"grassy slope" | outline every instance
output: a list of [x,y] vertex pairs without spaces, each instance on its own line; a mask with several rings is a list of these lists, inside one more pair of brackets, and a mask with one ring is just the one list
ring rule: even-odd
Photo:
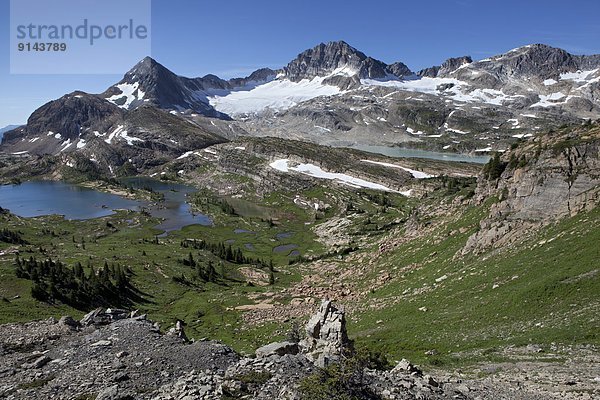
[[[464,244],[468,236],[472,233],[481,210],[471,208],[453,224],[440,226],[437,232],[447,237],[437,244],[433,240],[409,242],[397,248],[387,264],[391,268],[415,264],[416,268],[397,277],[388,285],[372,294],[372,302],[385,302],[382,309],[361,315],[357,325],[350,324],[351,335],[359,341],[397,357],[408,357],[417,361],[438,364],[456,360],[457,353],[478,354],[474,350],[492,351],[498,347],[512,345],[563,343],[570,344],[589,343],[600,344],[600,321],[597,316],[600,309],[600,274],[598,270],[600,230],[600,209],[563,221],[539,232],[536,238],[504,251],[491,253],[478,257],[453,258],[455,254]],[[445,234],[461,227],[469,228],[467,232],[449,237]],[[428,356],[424,352],[434,349],[439,354]],[[385,324],[377,325],[377,320],[384,320]],[[416,294],[421,289],[424,294]]]

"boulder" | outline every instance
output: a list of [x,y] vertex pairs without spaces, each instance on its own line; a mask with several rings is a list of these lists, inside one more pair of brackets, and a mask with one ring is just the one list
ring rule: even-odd
[[106,315],[110,317],[111,320],[119,320],[128,318],[131,316],[131,312],[126,310],[120,309],[114,309],[110,308],[105,311]]
[[256,354],[257,358],[264,358],[272,356],[283,356],[287,354],[295,355],[299,353],[299,348],[298,343],[286,341],[273,343],[262,347],[256,350]]
[[34,362],[24,364],[23,363],[22,368],[27,369],[40,369],[51,361],[51,358],[45,355],[43,355],[33,361]]
[[422,371],[407,360],[403,359],[392,369],[392,373],[402,373],[411,375],[413,374],[418,376],[422,376]]
[[80,323],[82,326],[99,325],[105,325],[111,323],[111,317],[106,314],[102,308],[98,308],[86,314],[81,320]]
[[135,398],[130,395],[123,392],[118,386],[119,385],[115,385],[101,391],[97,396],[95,400],[132,400]]
[[112,342],[109,340],[101,340],[94,343],[90,344],[90,347],[107,347],[112,345]]
[[61,317],[58,323],[60,325],[68,328],[72,330],[76,330],[77,329],[81,326],[79,322],[74,320],[71,316],[65,316]]

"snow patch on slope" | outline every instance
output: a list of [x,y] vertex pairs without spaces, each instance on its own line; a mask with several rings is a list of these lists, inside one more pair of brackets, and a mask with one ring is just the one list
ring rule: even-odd
[[370,79],[362,79],[361,84],[369,86],[380,86],[396,88],[402,90],[440,96],[441,95],[458,102],[473,103],[485,103],[495,105],[502,105],[506,101],[513,100],[517,97],[522,97],[522,95],[507,95],[503,91],[492,89],[474,89],[466,82],[453,78],[435,78],[423,77],[423,78],[412,80],[394,80],[382,81]]
[[382,185],[344,174],[326,172],[319,167],[313,164],[299,164],[296,166],[289,166],[290,160],[286,159],[273,161],[270,165],[271,167],[281,172],[289,173],[291,171],[297,172],[320,179],[333,180],[355,188],[367,188],[384,191],[393,192],[394,190]]
[[412,174],[413,177],[417,179],[424,179],[431,178],[435,177],[435,175],[431,175],[423,172],[422,171],[418,171],[407,168],[394,164],[369,160],[364,159],[360,161],[364,162],[379,165],[388,167],[401,169]]
[[63,152],[69,148],[73,143],[72,144],[71,139],[66,139],[61,145],[60,153],[61,152]]
[[185,159],[193,155],[197,156],[201,156],[201,153],[200,153],[196,151],[190,151],[186,152],[177,158],[176,160],[180,160]]
[[587,82],[591,75],[595,74],[599,69],[594,69],[596,70],[586,71],[581,71],[579,70],[575,72],[570,73],[566,73],[560,74],[560,79],[563,80],[571,80],[578,83],[583,83]]
[[139,141],[143,141],[143,140],[135,137],[129,136],[123,125],[118,125],[109,135],[107,139],[105,139],[105,143],[112,144],[114,139],[118,139],[120,138],[126,141],[128,145],[132,146],[134,142]]
[[[567,103],[572,96],[567,96],[561,92],[557,92],[549,95],[539,95],[540,101],[531,105],[530,108],[537,107],[541,107],[545,108],[554,106]],[[558,101],[563,99],[565,101]]]
[[[114,86],[121,91],[121,94],[114,95],[106,99],[119,107],[126,109],[130,109],[132,105],[135,102],[143,101],[145,94],[142,90],[139,89],[139,82],[135,82],[134,84],[129,84],[127,83]],[[124,103],[123,103],[122,99],[125,99]]]

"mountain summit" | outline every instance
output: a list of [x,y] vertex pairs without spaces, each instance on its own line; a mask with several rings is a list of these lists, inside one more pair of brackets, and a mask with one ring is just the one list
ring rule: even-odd
[[227,82],[217,79],[198,78],[192,79],[178,76],[150,57],[146,57],[133,67],[120,82],[108,89],[102,96],[112,103],[129,110],[134,109],[144,104],[149,104],[160,108],[174,110],[191,110],[207,116],[227,119],[227,117],[210,107],[207,100],[202,91],[208,88],[227,88]]
[[367,56],[342,40],[335,42],[323,43],[298,55],[298,57],[287,65],[284,69],[286,77],[293,81],[299,81],[303,79],[310,79],[320,76],[326,76],[332,74],[341,74],[349,76],[358,75],[359,78],[372,78],[376,79],[385,78],[387,74],[386,70],[387,66],[385,63]]
[[[122,80],[98,96],[77,92],[45,105],[32,114],[27,126],[4,134],[3,148],[13,152],[52,153],[89,149],[95,138],[110,146],[119,142],[132,152],[142,145],[151,148],[155,139],[168,137],[175,141],[160,144],[170,154],[189,149],[170,128],[168,136],[158,132],[168,126],[195,127],[206,134],[207,143],[247,134],[301,139],[330,144],[343,143],[387,145],[409,142],[424,148],[436,150],[485,153],[506,148],[517,139],[523,139],[537,132],[567,124],[600,117],[600,55],[586,56],[573,55],[563,50],[540,44],[527,45],[480,61],[474,61],[468,56],[450,58],[440,65],[414,73],[402,62],[388,64],[367,55],[343,41],[320,44],[303,52],[280,70],[259,69],[247,77],[225,80],[213,75],[191,78],[179,76],[152,58],[146,57],[125,74]],[[146,136],[148,118],[157,123],[154,136]]]

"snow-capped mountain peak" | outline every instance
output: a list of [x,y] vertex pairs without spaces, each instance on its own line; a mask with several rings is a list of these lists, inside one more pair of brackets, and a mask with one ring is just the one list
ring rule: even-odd
[[[431,142],[440,149],[480,150],[498,148],[514,138],[524,138],[536,131],[588,118],[597,119],[600,115],[600,57],[572,55],[564,50],[538,44],[524,46],[475,62],[468,56],[450,58],[441,64],[415,74],[402,62],[388,64],[368,56],[344,41],[321,44],[300,54],[281,70],[259,69],[246,77],[224,80],[215,75],[192,78],[177,75],[150,57],[141,60],[117,83],[98,96],[77,92],[43,106],[33,114],[26,127],[7,133],[3,143],[16,152],[29,150],[33,153],[73,151],[91,148],[96,141],[102,147],[124,145],[128,151],[139,150],[151,140],[146,131],[157,126],[162,130],[177,125],[180,131],[193,126],[228,138],[243,132],[328,142],[358,143],[363,142],[392,144],[405,141]],[[202,117],[218,118],[223,121],[207,120]],[[209,135],[207,141],[220,140]]]
[[405,74],[409,71],[404,64],[400,63],[393,64],[393,68],[389,68],[384,62],[377,60],[366,55],[343,41],[322,43],[311,49],[305,51],[301,53],[283,69],[286,77],[290,80],[296,82],[305,79],[312,79],[316,77],[322,77],[329,76],[336,72],[340,75],[344,75],[350,77],[356,76],[360,79],[382,79],[391,74],[400,73]]

